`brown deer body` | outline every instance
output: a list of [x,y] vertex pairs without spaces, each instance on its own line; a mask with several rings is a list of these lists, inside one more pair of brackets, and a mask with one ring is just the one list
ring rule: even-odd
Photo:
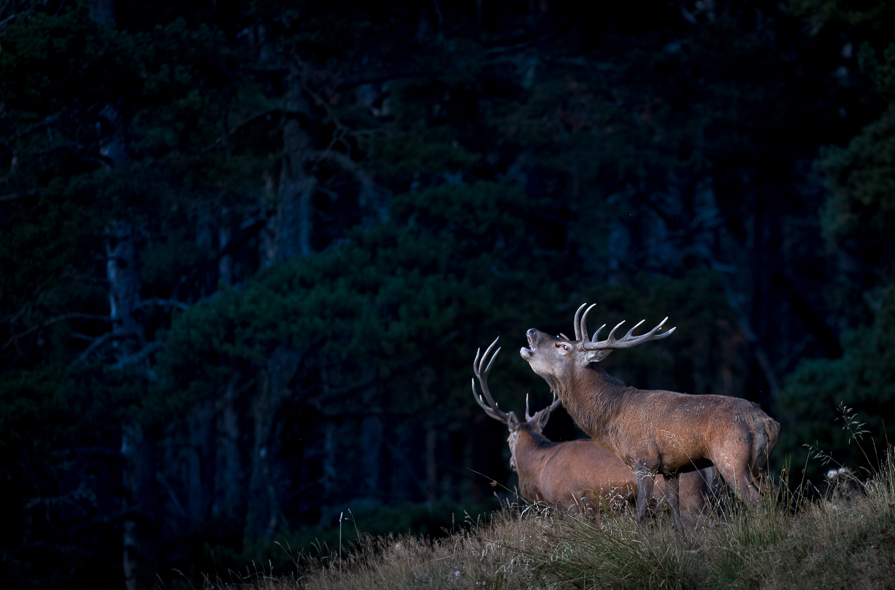
[[665,478],[667,499],[676,524],[679,528],[679,475],[712,465],[742,501],[753,503],[759,498],[755,481],[773,449],[779,433],[779,425],[755,404],[744,399],[715,395],[691,395],[659,390],[642,390],[627,386],[595,365],[613,350],[631,347],[670,335],[674,329],[658,333],[664,321],[643,336],[633,336],[634,327],[621,339],[614,339],[615,326],[605,341],[596,341],[602,326],[591,340],[587,335],[586,320],[590,307],[581,318],[582,306],[575,315],[575,340],[550,336],[535,329],[527,330],[529,348],[522,348],[520,353],[534,371],[548,382],[574,420],[595,442],[616,454],[634,473],[637,483],[637,515],[644,519],[656,473]]
[[[525,421],[518,419],[514,412],[501,412],[493,401],[486,380],[492,364],[487,361],[496,340],[479,360],[477,355],[474,370],[489,405],[477,394],[473,380],[473,392],[476,400],[489,416],[507,425],[510,431],[508,441],[511,453],[510,465],[518,474],[520,494],[529,501],[540,501],[570,512],[582,512],[609,507],[615,508],[635,500],[637,492],[636,481],[632,470],[614,454],[586,439],[564,442],[552,442],[541,433],[552,413],[561,403],[560,399],[530,417],[526,399]],[[711,468],[685,474],[681,479],[680,500],[681,510],[698,514],[706,508],[706,497],[710,493],[713,473]],[[665,495],[664,482],[660,482],[653,497],[660,501]],[[497,354],[498,349],[491,358],[491,363]]]

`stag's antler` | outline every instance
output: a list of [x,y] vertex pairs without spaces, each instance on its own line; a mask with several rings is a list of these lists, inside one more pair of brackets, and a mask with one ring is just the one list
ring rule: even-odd
[[[526,422],[530,422],[537,414],[541,413],[546,412],[548,416],[562,404],[562,400],[558,399],[555,392],[553,392],[553,400],[550,406],[535,413],[535,415],[529,415],[529,397],[527,393],[526,398],[526,407],[525,416]],[[546,418],[545,421],[546,424]]]
[[667,317],[655,327],[647,333],[639,336],[633,336],[633,331],[639,327],[645,320],[641,321],[628,331],[626,335],[619,340],[614,337],[615,332],[624,322],[623,320],[611,330],[606,340],[602,341],[597,340],[600,331],[604,328],[605,324],[598,328],[592,339],[589,338],[586,325],[588,314],[596,304],[589,305],[582,315],[582,310],[588,304],[582,304],[575,313],[575,327],[576,339],[581,342],[583,349],[588,351],[597,350],[606,350],[630,348],[652,340],[658,340],[666,337],[673,333],[674,327],[660,334],[658,332],[667,320]]
[[474,373],[480,384],[488,405],[486,405],[482,398],[477,392],[475,384],[476,379],[472,379],[472,391],[477,402],[487,415],[494,419],[506,424],[508,420],[507,413],[500,411],[497,404],[494,400],[487,385],[487,379],[494,361],[500,350],[498,347],[488,362],[488,358],[497,342],[499,337],[486,349],[485,354],[480,356],[481,349],[477,349],[477,354],[474,363]]

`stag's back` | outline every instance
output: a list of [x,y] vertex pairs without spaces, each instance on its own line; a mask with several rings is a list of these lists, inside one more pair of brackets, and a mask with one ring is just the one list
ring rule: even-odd
[[[623,463],[616,455],[588,439],[563,442],[552,442],[532,428],[523,426],[515,451],[520,491],[527,500],[545,502],[570,512],[583,512],[591,510],[617,509],[636,500],[636,481],[632,469]],[[681,510],[695,514],[703,511],[707,504],[706,497],[712,493],[713,472],[711,468],[681,475]],[[654,499],[661,502],[665,497],[664,479],[658,477],[653,493]]]
[[636,493],[636,483],[632,470],[610,452],[595,444],[589,439],[557,443],[551,448],[552,452],[546,459],[539,478],[539,488],[544,501],[571,511],[579,511],[583,508],[619,508],[626,503],[633,501]]

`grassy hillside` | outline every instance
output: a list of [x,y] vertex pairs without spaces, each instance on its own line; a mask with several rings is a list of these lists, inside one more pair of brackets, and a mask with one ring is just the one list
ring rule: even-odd
[[[817,486],[803,480],[794,492],[767,493],[759,507],[734,507],[688,521],[684,537],[678,537],[663,514],[645,526],[638,524],[630,511],[590,519],[562,516],[537,506],[509,506],[438,541],[403,536],[364,537],[353,553],[321,559],[300,559],[295,574],[272,573],[265,567],[206,580],[208,589],[241,587],[276,590],[307,588],[321,589],[510,588],[659,588],[692,589],[753,588],[895,588],[895,450],[891,447],[881,469],[862,478],[846,468],[831,470],[829,479]],[[788,490],[786,471],[779,482],[779,490]]]

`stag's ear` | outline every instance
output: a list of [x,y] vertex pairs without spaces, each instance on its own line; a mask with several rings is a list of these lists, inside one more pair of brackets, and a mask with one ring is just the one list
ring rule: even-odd
[[521,427],[521,423],[520,421],[513,411],[507,412],[507,425],[509,429],[510,433],[518,431]]
[[587,351],[585,359],[587,363],[597,363],[601,361],[607,357],[612,351],[611,349],[601,349],[599,350]]
[[539,411],[536,415],[537,421],[536,425],[539,432],[543,432],[543,430],[546,426],[550,417],[551,412],[549,407],[543,410]]

